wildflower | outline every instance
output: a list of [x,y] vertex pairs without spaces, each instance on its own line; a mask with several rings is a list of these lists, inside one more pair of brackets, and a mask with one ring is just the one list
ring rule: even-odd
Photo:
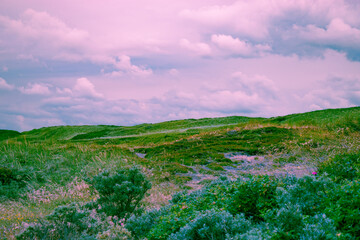
[[318,173],[314,171],[314,172],[311,173],[314,175],[316,175]]

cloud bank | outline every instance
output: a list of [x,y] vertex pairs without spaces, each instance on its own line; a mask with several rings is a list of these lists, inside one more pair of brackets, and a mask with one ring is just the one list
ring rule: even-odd
[[137,0],[127,3],[110,0],[105,5],[102,1],[68,0],[57,3],[40,0],[29,1],[21,0],[16,2],[5,0],[0,3],[0,128],[24,130],[45,126],[63,124],[105,124],[128,125],[146,122],[155,122],[177,119],[236,115],[259,116],[273,116],[316,109],[359,106],[360,58],[360,4],[350,0],[281,0],[277,1],[249,0],[204,0],[194,1],[186,0],[169,5],[164,0]]

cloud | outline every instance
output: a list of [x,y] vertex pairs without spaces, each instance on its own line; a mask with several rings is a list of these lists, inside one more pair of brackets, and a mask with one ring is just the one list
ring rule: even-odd
[[229,35],[218,34],[213,34],[211,37],[211,41],[215,44],[222,50],[226,51],[229,54],[234,55],[249,56],[253,56],[261,54],[264,52],[272,50],[270,49],[272,48],[268,45],[258,44],[254,45],[249,42],[240,40],[239,38],[233,38],[233,37]]
[[0,89],[10,90],[14,89],[14,86],[9,84],[5,81],[6,80],[0,77]]
[[303,56],[323,55],[324,49],[329,48],[347,52],[350,59],[360,60],[360,52],[352,53],[352,49],[359,47],[358,34],[360,26],[360,19],[359,15],[360,5],[344,0],[308,0],[298,1],[294,0],[280,1],[272,1],[254,0],[252,1],[234,1],[229,4],[215,5],[184,10],[180,12],[180,17],[190,22],[202,37],[212,35],[211,40],[220,50],[231,52],[237,52],[238,57],[258,56],[262,52],[271,50],[275,53],[285,55],[297,54]]
[[31,83],[26,87],[19,87],[19,91],[25,94],[34,95],[48,95],[52,92],[49,89],[49,87],[47,85],[39,83]]
[[132,64],[131,61],[130,57],[126,55],[123,55],[119,56],[117,61],[114,64],[115,68],[120,71],[114,71],[109,75],[116,77],[121,76],[125,73],[136,76],[140,77],[144,77],[152,75],[153,73],[152,69],[138,66]]
[[315,89],[308,92],[302,99],[314,108],[324,109],[327,108],[338,108],[358,106],[360,105],[360,77],[331,77],[322,82],[323,88],[319,89]]
[[319,23],[336,17],[344,19],[355,24],[359,24],[360,20],[358,14],[359,6],[355,5],[343,0],[307,0],[299,1],[295,0],[267,1],[260,0],[242,1],[237,0],[229,4],[207,6],[196,9],[186,9],[180,12],[180,16],[195,23],[199,23],[207,32],[211,31],[216,32],[221,29],[227,32],[259,40],[269,37],[274,23],[283,23],[275,27],[282,27],[284,21],[290,23],[298,21],[311,21]]
[[[98,99],[96,98],[102,98],[103,96],[102,94],[98,93],[95,89],[94,85],[88,79],[83,77],[76,80],[76,83],[72,91],[74,96],[79,97],[86,97]],[[69,92],[68,88],[63,91],[65,92]]]
[[201,42],[194,43],[190,42],[188,39],[182,38],[179,43],[181,47],[190,51],[197,55],[202,56],[207,56],[211,54],[211,49],[209,45],[205,43]]
[[259,75],[251,76],[239,72],[235,72],[230,77],[214,84],[204,84],[200,89],[184,91],[170,91],[161,97],[155,98],[160,105],[164,105],[166,109],[176,109],[182,112],[195,111],[200,114],[203,113],[207,115],[211,113],[219,115],[224,114],[247,114],[255,112],[263,111],[268,108],[270,104],[277,100],[278,91],[273,81],[264,76]]
[[62,21],[46,12],[40,12],[32,9],[28,9],[21,15],[20,19],[15,20],[5,16],[0,16],[0,26],[3,30],[0,32],[0,36],[7,39],[7,41],[0,42],[0,47],[7,50],[0,53],[0,58],[10,59],[14,57],[21,60],[28,60],[32,62],[39,63],[39,59],[50,60],[58,60],[70,62],[89,62],[102,65],[112,65],[116,70],[112,75],[120,75],[124,73],[136,76],[148,76],[152,74],[152,70],[141,66],[132,65],[129,56],[122,54],[118,57],[118,52],[121,52],[117,46],[109,46],[105,44],[90,36],[88,32],[84,30],[70,27]]
[[335,46],[342,47],[349,47],[354,48],[360,50],[360,29],[353,27],[348,24],[344,22],[344,20],[339,18],[331,19],[331,21],[325,28],[321,28],[311,24],[304,27],[294,26],[294,30],[298,32],[300,37],[310,42],[315,43]]
[[[73,61],[77,61],[81,59],[89,40],[89,34],[85,31],[69,27],[59,19],[50,15],[46,12],[39,12],[32,9],[27,9],[22,15],[20,19],[16,20],[0,15],[0,26],[3,30],[2,33],[5,34],[8,41],[2,42],[0,46],[6,47],[5,54],[15,54],[21,56],[34,56],[44,57],[52,59],[60,59]],[[22,51],[27,51],[24,53],[18,52],[18,49]]]
[[179,75],[179,71],[177,69],[173,68],[169,70],[168,73],[173,76],[175,76]]

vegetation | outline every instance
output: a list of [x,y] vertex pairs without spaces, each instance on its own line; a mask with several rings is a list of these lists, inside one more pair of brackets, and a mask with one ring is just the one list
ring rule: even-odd
[[181,120],[127,127],[115,126],[63,126],[43,128],[21,133],[14,131],[0,130],[0,239],[223,239],[356,239],[360,234],[360,182],[360,107],[343,109],[332,109],[265,119],[261,118],[231,117]]

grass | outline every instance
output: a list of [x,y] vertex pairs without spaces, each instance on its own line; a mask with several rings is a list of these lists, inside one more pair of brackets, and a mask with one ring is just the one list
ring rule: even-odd
[[[20,133],[15,131],[0,130],[0,227],[0,232],[11,240],[23,227],[23,222],[29,223],[38,221],[58,206],[74,202],[85,202],[97,197],[96,192],[92,192],[86,184],[85,180],[94,176],[106,169],[113,171],[118,168],[139,165],[153,184],[150,194],[144,201],[147,208],[160,208],[170,199],[172,194],[194,185],[192,175],[196,174],[195,169],[201,174],[216,176],[227,174],[224,170],[225,166],[243,167],[245,163],[234,162],[224,156],[228,153],[265,156],[264,165],[247,165],[240,174],[271,174],[293,168],[308,166],[312,168],[340,154],[360,153],[360,108],[332,109],[265,119],[259,118],[236,117],[191,119],[126,127],[118,126],[62,126],[43,128]],[[208,184],[209,180],[203,180],[198,187]],[[146,154],[142,159],[136,153]]]

